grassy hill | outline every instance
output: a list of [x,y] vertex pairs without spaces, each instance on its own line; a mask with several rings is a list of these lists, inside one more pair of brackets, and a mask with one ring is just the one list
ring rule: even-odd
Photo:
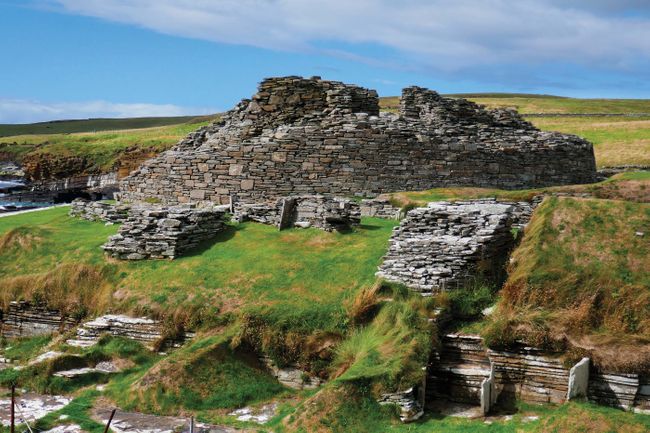
[[113,131],[118,130],[127,130],[144,128],[148,128],[189,123],[198,123],[207,121],[215,116],[178,116],[176,117],[154,117],[132,118],[107,118],[51,121],[28,124],[0,124],[0,137],[8,137],[22,135],[65,134],[88,132]]

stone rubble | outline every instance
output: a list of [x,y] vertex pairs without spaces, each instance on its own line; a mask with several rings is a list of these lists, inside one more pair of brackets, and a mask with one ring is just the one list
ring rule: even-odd
[[532,213],[532,206],[527,204],[499,202],[489,199],[483,200],[452,202],[432,202],[425,208],[417,208],[409,211],[399,226],[395,228],[390,240],[389,249],[376,275],[387,280],[402,283],[424,294],[457,288],[477,277],[497,279],[500,275],[508,252],[514,245],[512,229],[515,224],[524,225]]
[[232,194],[247,203],[257,203],[280,197],[311,194],[372,197],[385,192],[421,190],[445,186],[473,186],[511,189],[594,182],[596,178],[594,152],[590,143],[576,136],[539,130],[510,110],[487,110],[469,101],[442,97],[433,91],[412,86],[403,90],[398,114],[380,113],[376,91],[318,78],[282,77],[265,79],[254,96],[243,100],[216,123],[189,135],[175,147],[149,160],[121,181],[118,199],[133,203],[155,199],[166,205],[189,203],[228,204]]
[[126,221],[130,207],[126,205],[119,205],[96,201],[91,201],[79,198],[72,201],[69,214],[71,217],[75,217],[91,221],[102,221],[108,223],[121,223]]
[[173,259],[194,248],[204,241],[213,238],[225,228],[225,211],[221,209],[197,209],[190,207],[164,207],[142,206],[130,208],[128,219],[121,225],[118,234],[111,237],[102,247],[111,257],[125,260],[162,259]]
[[390,393],[382,394],[381,398],[377,401],[381,405],[396,405],[400,410],[400,420],[403,422],[412,422],[421,418],[424,413],[424,409],[417,392],[414,387],[401,392]]
[[278,404],[276,403],[270,403],[257,408],[245,407],[234,411],[228,414],[230,416],[234,416],[238,421],[249,422],[253,422],[259,424],[265,424],[273,418],[277,414]]
[[287,366],[280,368],[268,357],[264,356],[259,359],[269,370],[274,377],[283,385],[296,390],[309,389],[314,389],[324,383],[320,378],[311,375],[295,366]]

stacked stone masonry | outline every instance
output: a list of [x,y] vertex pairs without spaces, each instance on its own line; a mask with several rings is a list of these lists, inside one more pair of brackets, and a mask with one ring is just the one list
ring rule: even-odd
[[[480,393],[481,383],[489,377],[491,364],[494,368],[497,397],[497,405],[511,405],[515,399],[535,403],[562,403],[566,401],[569,384],[569,368],[565,366],[557,354],[545,353],[539,349],[523,346],[512,347],[507,350],[495,350],[487,349],[479,336],[450,334],[443,337],[441,349],[433,354],[428,371],[426,401],[441,399],[462,403],[481,404]],[[588,379],[587,396],[589,400],[601,404],[646,413],[650,411],[650,378],[636,374],[610,373],[602,373],[592,366]]]
[[344,230],[360,223],[361,215],[359,204],[347,199],[318,195],[299,196],[287,197],[268,203],[247,204],[233,201],[233,218],[237,221],[252,221],[277,226],[282,229],[292,227],[314,227],[327,231]]
[[59,311],[21,301],[22,302],[11,302],[7,311],[5,312],[0,311],[0,335],[7,338],[29,337],[64,332],[74,327],[77,323],[73,318],[67,317]]
[[114,258],[129,260],[156,259],[172,259],[196,247],[201,243],[214,237],[225,228],[225,210],[217,209],[197,209],[182,206],[172,207],[132,207],[126,220],[121,226],[118,234],[110,237],[108,242],[101,247]]
[[92,221],[101,221],[109,223],[122,223],[128,218],[129,206],[123,205],[118,205],[97,201],[91,201],[83,199],[76,199],[71,203],[70,216]]
[[532,213],[532,206],[527,203],[508,203],[489,200],[477,200],[451,203],[447,202],[430,202],[427,208],[412,209],[393,232],[387,253],[377,275],[387,280],[402,283],[425,294],[429,294],[433,291],[451,289],[464,284],[476,277],[499,278],[508,253],[514,243],[512,228],[524,226]]
[[380,199],[365,199],[361,201],[360,210],[362,217],[372,217],[388,219],[394,219],[399,220],[401,216],[401,209],[392,205],[388,200]]
[[593,149],[590,143],[576,136],[538,130],[514,112],[505,110],[489,111],[469,101],[445,98],[430,90],[414,87],[404,89],[399,114],[380,113],[376,91],[317,78],[284,77],[265,79],[252,99],[243,100],[216,123],[191,134],[172,149],[148,161],[121,182],[119,197],[124,201],[139,202],[156,197],[162,204],[203,203],[228,204],[231,195],[236,195],[245,203],[259,203],[271,198],[310,194],[324,194],[344,196],[372,196],[386,192],[426,189],[443,186],[478,186],[510,189],[593,182],[596,175]]

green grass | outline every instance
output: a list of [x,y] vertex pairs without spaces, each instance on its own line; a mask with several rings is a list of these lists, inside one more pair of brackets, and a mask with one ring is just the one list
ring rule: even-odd
[[248,353],[233,350],[228,344],[227,334],[199,338],[152,366],[140,367],[128,375],[123,375],[109,384],[106,395],[116,401],[122,409],[141,411],[152,413],[174,415],[180,410],[190,410],[205,417],[212,418],[215,410],[239,408],[249,404],[266,401],[274,397],[290,392],[265,371],[254,356]]
[[[512,255],[508,279],[502,291],[498,311],[485,335],[487,342],[492,345],[507,344],[518,338],[524,338],[532,344],[564,344],[567,335],[573,349],[588,350],[596,364],[622,371],[626,370],[645,371],[650,369],[648,350],[650,339],[650,272],[650,246],[646,237],[650,230],[650,204],[619,201],[552,197],[547,199],[537,210],[520,245]],[[631,352],[624,351],[627,344]]]
[[209,123],[204,121],[144,129],[137,129],[105,132],[66,134],[32,135],[9,136],[0,139],[0,152],[15,160],[27,162],[45,157],[56,159],[71,157],[80,157],[86,159],[86,172],[106,172],[114,168],[118,161],[128,149],[136,148],[144,152],[157,153],[168,149],[189,133]]
[[112,131],[119,130],[149,128],[188,123],[197,123],[207,121],[211,116],[181,116],[177,117],[151,117],[116,119],[97,119],[69,120],[42,122],[29,124],[0,124],[0,137],[23,135],[46,134],[66,134],[87,132]]
[[378,314],[365,326],[357,327],[337,348],[333,364],[331,368],[338,382],[363,384],[372,383],[389,391],[404,390],[421,382],[423,373],[422,368],[427,364],[429,355],[436,340],[435,329],[428,320],[432,315],[430,311],[434,305],[431,299],[427,299],[403,289],[389,289],[387,293],[381,294],[391,300],[383,303],[377,300]]
[[598,183],[583,185],[572,185],[522,190],[505,190],[485,188],[461,187],[434,188],[429,190],[400,192],[385,194],[393,205],[408,210],[414,207],[425,206],[428,202],[447,200],[453,201],[482,198],[495,198],[500,200],[519,201],[527,201],[537,195],[555,193],[587,193],[599,198],[617,199],[644,202],[650,202],[650,173],[639,171],[635,172],[626,172],[618,174]]
[[517,413],[513,414],[509,421],[499,417],[486,422],[482,419],[469,419],[439,415],[431,411],[418,421],[406,424],[399,422],[394,408],[377,404],[370,389],[366,387],[336,386],[329,385],[315,396],[294,407],[284,419],[274,419],[264,431],[272,431],[280,433],[468,433],[628,433],[642,433],[650,429],[650,417],[586,403],[574,402],[559,406],[551,405],[532,405],[520,404]]
[[44,347],[50,343],[52,339],[48,334],[43,336],[39,336],[27,338],[21,338],[9,340],[0,340],[0,355],[5,358],[14,361],[26,361],[32,359],[42,351]]

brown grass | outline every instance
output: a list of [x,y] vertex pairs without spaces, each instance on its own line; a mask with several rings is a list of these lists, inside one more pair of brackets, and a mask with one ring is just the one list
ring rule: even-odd
[[25,227],[17,227],[4,233],[0,238],[0,254],[2,254],[18,248],[23,250],[32,249],[37,243],[41,242],[44,231],[33,228]]
[[59,310],[66,314],[79,314],[104,312],[109,310],[111,302],[112,286],[110,282],[111,272],[107,267],[84,264],[62,264],[45,273],[14,276],[8,276],[0,279],[0,286],[3,290],[0,294],[0,304],[5,310],[11,301],[18,300],[24,300],[44,305],[50,308]]
[[376,284],[371,287],[367,287],[360,290],[354,298],[346,304],[346,311],[353,324],[357,324],[366,323],[377,310],[380,300],[378,293],[381,287],[381,284]]

